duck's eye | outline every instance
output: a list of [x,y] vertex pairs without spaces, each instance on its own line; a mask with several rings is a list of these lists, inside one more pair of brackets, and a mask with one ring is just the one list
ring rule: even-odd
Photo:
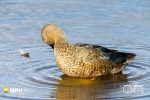
[[44,41],[46,42],[46,37],[44,37]]
[[46,42],[46,36],[45,35],[41,36],[43,37],[43,41]]

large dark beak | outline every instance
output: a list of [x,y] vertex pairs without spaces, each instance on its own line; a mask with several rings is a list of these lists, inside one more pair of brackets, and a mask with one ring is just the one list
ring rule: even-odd
[[54,44],[49,44],[49,46],[51,46],[54,50]]

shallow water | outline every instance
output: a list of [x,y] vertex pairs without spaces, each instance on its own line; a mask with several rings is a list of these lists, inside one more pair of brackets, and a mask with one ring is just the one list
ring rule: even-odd
[[[31,0],[33,1],[25,0],[14,0],[16,1],[9,0],[5,1],[0,1],[0,71],[0,99],[5,100],[14,100],[18,99],[27,100],[54,100],[52,99],[61,100],[80,100],[119,99],[123,99],[150,100],[150,66],[149,62],[150,46],[149,44],[150,40],[150,0],[128,0],[120,1],[116,0],[86,1],[77,0],[65,1]],[[71,43],[87,43],[101,45],[112,49],[116,49],[125,52],[132,52],[137,55],[134,61],[129,64],[120,74],[101,76],[97,78],[88,78],[84,79],[78,78],[74,78],[64,75],[58,68],[55,61],[52,48],[44,43],[41,38],[41,28],[47,23],[56,23],[65,31],[67,40]],[[17,88],[22,89],[22,91],[4,93],[3,88],[10,88],[8,89]],[[30,57],[28,58],[19,55],[19,49],[30,52]]]

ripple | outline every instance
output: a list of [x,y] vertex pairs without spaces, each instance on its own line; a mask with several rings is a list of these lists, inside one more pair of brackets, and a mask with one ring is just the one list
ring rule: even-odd
[[[23,96],[27,96],[30,98],[28,99],[49,98],[65,98],[67,94],[67,98],[72,98],[80,96],[90,98],[101,98],[106,99],[121,98],[125,98],[128,96],[132,96],[132,98],[145,98],[149,96],[150,94],[146,93],[141,96],[141,94],[130,94],[128,95],[123,92],[123,86],[128,84],[133,86],[136,85],[144,85],[144,91],[149,91],[149,89],[145,88],[150,86],[148,85],[150,81],[149,77],[150,75],[150,71],[148,67],[150,65],[146,62],[148,61],[143,61],[140,59],[136,59],[132,62],[124,69],[122,73],[120,73],[112,75],[106,75],[95,78],[84,78],[86,79],[71,77],[67,76],[62,73],[54,62],[54,58],[50,58],[49,56],[41,55],[46,57],[45,58],[45,59],[40,60],[36,58],[32,57],[28,59],[21,57],[16,58],[16,62],[15,66],[12,62],[12,68],[15,70],[13,71],[18,73],[19,74],[14,74],[12,75],[13,79],[17,78],[18,82],[13,80],[14,84],[12,85],[7,85],[10,87],[22,87],[24,91],[24,94],[20,95],[20,98],[27,98]],[[14,99],[13,98],[17,95],[13,94],[12,94],[8,96],[5,95],[1,96],[1,97]],[[35,97],[31,97],[34,95],[38,95],[41,96],[37,98]],[[47,50],[44,52],[46,55],[49,50]],[[10,73],[10,69],[5,71]],[[18,62],[20,63],[17,62],[20,59],[24,59]],[[13,55],[17,54],[14,51]],[[111,96],[110,97],[110,98],[106,96],[107,95]],[[49,51],[52,52],[53,54],[53,51]],[[8,54],[12,55],[11,53]],[[18,94],[17,97],[19,98]]]
[[[26,81],[29,86],[29,83],[32,84],[39,86],[49,85],[53,85],[58,83],[57,82],[59,78],[56,77],[61,73],[58,71],[58,67],[56,66],[43,66],[42,67],[43,63],[39,64],[38,62],[38,66],[36,65],[34,65],[30,67],[23,69],[23,71],[24,75],[25,75],[23,80],[24,82]],[[31,74],[26,74],[26,73],[30,73]]]
[[[128,71],[128,78],[132,83],[132,81],[135,82],[136,81],[141,83],[139,84],[143,84],[148,81],[150,81],[148,79],[150,78],[148,76],[150,75],[150,71],[146,69],[145,69],[144,65],[146,65],[142,63],[138,63],[134,62],[136,63],[132,63],[128,66],[127,71],[128,69],[127,73]],[[147,66],[149,66],[148,64]]]

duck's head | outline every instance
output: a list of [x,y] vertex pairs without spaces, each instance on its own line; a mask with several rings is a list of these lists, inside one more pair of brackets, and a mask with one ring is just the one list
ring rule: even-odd
[[41,32],[43,41],[47,44],[49,45],[53,45],[57,42],[59,38],[64,38],[65,40],[65,36],[63,30],[58,26],[54,24],[48,24],[43,27]]

